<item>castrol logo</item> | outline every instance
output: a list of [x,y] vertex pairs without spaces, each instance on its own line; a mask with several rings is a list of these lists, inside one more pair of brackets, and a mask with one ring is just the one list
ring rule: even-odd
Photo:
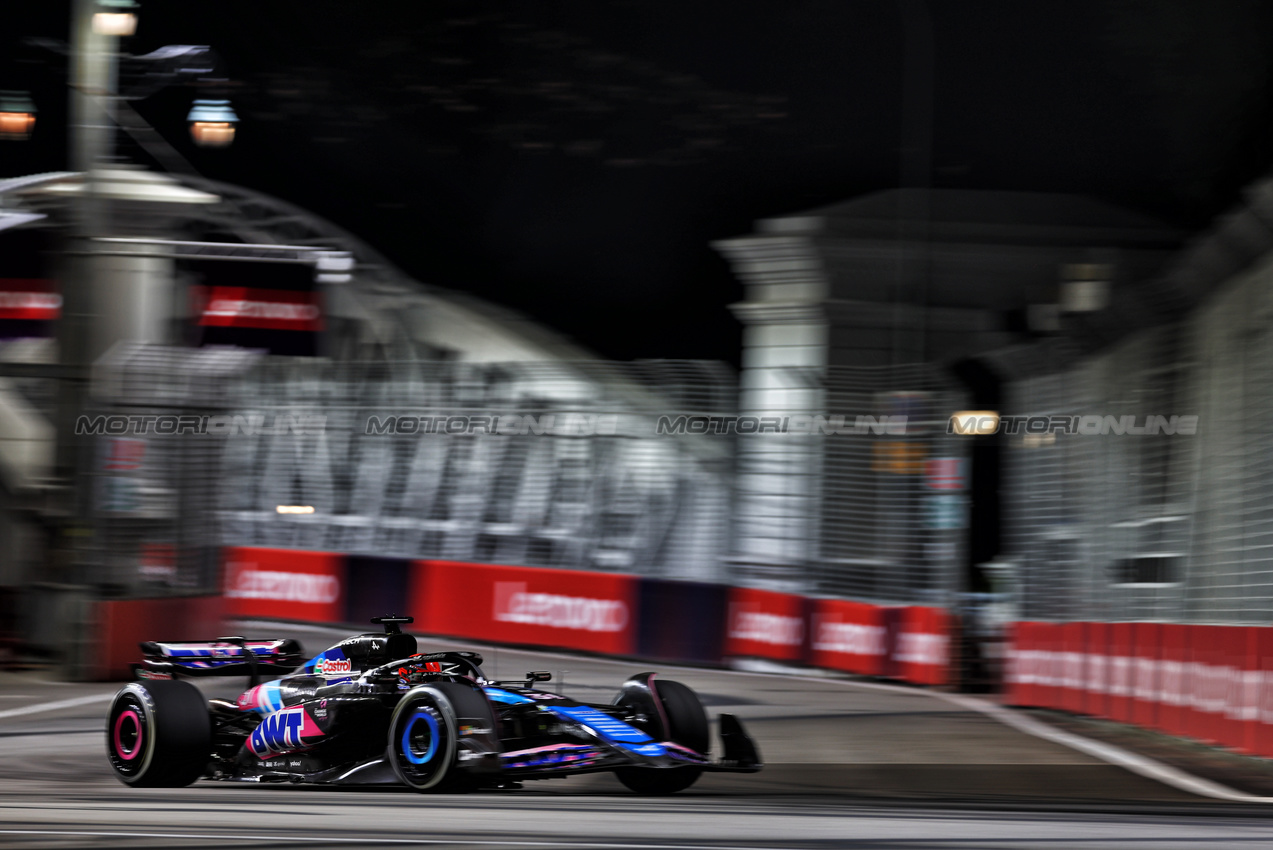
[[314,671],[317,675],[322,675],[326,676],[344,674],[349,674],[352,670],[351,662],[347,659],[338,659],[320,658],[315,662]]

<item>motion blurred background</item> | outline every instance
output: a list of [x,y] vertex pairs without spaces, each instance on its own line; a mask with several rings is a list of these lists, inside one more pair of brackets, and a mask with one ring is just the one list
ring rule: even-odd
[[[213,628],[234,615],[355,624],[392,608],[415,616],[421,632],[714,664],[742,656],[1006,695],[1008,701],[1097,714],[1272,756],[1273,686],[1264,649],[1273,608],[1273,309],[1270,85],[1273,13],[1264,3],[736,2],[362,5],[70,0],[8,8],[0,48],[0,649],[8,665],[53,664],[69,679],[125,676],[137,639]],[[1026,418],[1021,428],[957,433],[953,413]]]

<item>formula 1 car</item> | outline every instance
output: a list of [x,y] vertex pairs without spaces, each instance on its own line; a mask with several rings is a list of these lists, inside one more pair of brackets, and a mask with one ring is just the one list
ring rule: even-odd
[[[306,661],[296,640],[250,640],[230,636],[206,642],[142,642],[143,661],[133,666],[138,679],[122,688],[110,703],[106,731],[108,758],[117,778],[134,787],[181,787],[201,778],[230,781],[341,784],[403,783],[419,791],[462,791],[520,787],[520,781],[611,770],[627,788],[642,794],[669,794],[688,788],[706,771],[757,772],[762,766],[755,744],[734,715],[720,715],[721,759],[709,759],[710,727],[700,700],[690,688],[643,672],[624,682],[612,704],[586,704],[540,689],[551,674],[531,671],[523,682],[491,682],[483,675],[481,655],[470,651],[418,653],[416,639],[400,629],[411,617],[373,618],[385,631],[351,637]],[[248,675],[250,687],[234,701],[206,697],[192,684],[176,677]],[[279,675],[262,684],[262,673]]]

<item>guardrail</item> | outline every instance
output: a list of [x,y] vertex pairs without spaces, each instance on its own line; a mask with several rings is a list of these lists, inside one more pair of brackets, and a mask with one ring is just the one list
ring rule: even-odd
[[[127,676],[127,664],[135,660],[135,640],[207,638],[212,607],[223,618],[261,617],[314,623],[359,625],[390,611],[415,617],[414,630],[433,635],[542,648],[556,648],[668,662],[723,664],[731,657],[751,657],[932,685],[945,685],[949,679],[950,618],[944,610],[922,606],[892,607],[696,582],[684,582],[631,575],[434,560],[373,558],[312,551],[234,547],[224,551],[223,594],[198,603],[188,600],[105,601],[99,621],[113,624],[99,643],[103,657],[95,667],[99,679]],[[176,613],[124,612],[124,606],[150,606],[160,612],[178,603],[185,607]]]
[[1020,622],[1013,625],[1005,682],[1005,701],[1016,706],[1052,708],[1141,726],[1254,755],[1273,756],[1273,628],[1164,623],[1048,622]]

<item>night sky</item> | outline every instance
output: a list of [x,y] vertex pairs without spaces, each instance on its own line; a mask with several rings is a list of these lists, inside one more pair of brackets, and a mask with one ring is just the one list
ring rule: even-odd
[[[604,356],[737,359],[741,330],[726,307],[743,293],[708,241],[748,232],[754,219],[796,211],[898,185],[903,32],[897,3],[869,0],[482,2],[286,3],[263,0],[145,0],[133,54],[171,43],[210,43],[224,58],[241,123],[236,144],[225,152],[193,148],[183,120],[194,91],[166,90],[137,108],[201,173],[291,200],[355,232],[421,281],[471,293],[527,313]],[[1125,0],[1121,2],[930,2],[935,34],[934,186],[1086,193],[1192,229],[1238,201],[1241,187],[1269,170],[1273,151],[1270,81],[1273,67],[1273,5],[1242,0]],[[0,43],[0,88],[26,88],[36,97],[41,119],[31,143],[0,143],[0,177],[65,167],[65,58],[20,43],[23,36],[68,37],[68,11],[59,0],[9,7]]]

